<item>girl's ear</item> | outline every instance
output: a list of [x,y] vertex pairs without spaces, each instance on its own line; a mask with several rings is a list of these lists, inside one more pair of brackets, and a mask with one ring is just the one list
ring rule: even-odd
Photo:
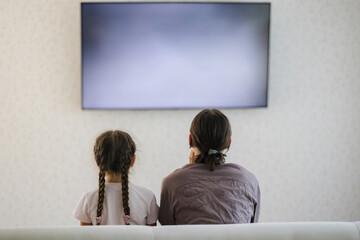
[[231,139],[230,137],[228,149],[230,148],[231,143]]
[[130,168],[131,167],[134,165],[136,158],[136,154],[134,154],[131,158]]

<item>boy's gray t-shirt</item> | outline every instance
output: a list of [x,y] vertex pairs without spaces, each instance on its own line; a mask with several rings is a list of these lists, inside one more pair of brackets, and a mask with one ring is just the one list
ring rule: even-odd
[[232,224],[257,222],[259,217],[260,203],[260,191],[258,182],[255,176],[249,171],[237,164],[231,163],[223,164],[215,167],[214,171],[210,171],[207,165],[203,163],[193,163],[176,170],[164,179],[162,185],[159,215],[159,220],[162,225],[187,224]]

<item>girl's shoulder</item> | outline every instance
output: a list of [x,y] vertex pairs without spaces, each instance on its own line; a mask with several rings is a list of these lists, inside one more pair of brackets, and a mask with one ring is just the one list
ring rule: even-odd
[[135,194],[143,196],[149,198],[153,198],[151,197],[155,196],[153,192],[147,188],[136,184],[134,184],[130,182],[129,183],[129,191]]
[[96,203],[98,196],[98,188],[94,188],[88,191],[84,192],[81,198],[85,202],[90,205],[93,205],[94,201]]
[[88,210],[92,210],[97,207],[98,192],[98,188],[94,188],[94,189],[84,192],[83,193],[79,201],[78,206],[88,206],[86,207]]
[[98,188],[94,188],[85,192],[84,193],[83,195],[88,199],[93,199],[91,198],[97,197],[98,193]]

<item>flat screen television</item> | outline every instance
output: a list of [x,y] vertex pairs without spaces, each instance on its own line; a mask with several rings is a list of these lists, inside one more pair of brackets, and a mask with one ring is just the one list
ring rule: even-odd
[[210,2],[118,2],[98,3],[81,3],[82,86],[82,109],[168,109],[235,108],[267,107],[268,91],[269,28],[270,24],[270,3]]

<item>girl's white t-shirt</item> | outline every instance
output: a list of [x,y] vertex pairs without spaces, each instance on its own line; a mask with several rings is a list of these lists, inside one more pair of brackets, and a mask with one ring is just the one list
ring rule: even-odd
[[[131,218],[130,225],[141,225],[152,224],[157,221],[159,208],[156,202],[156,198],[152,191],[140,186],[133,184],[129,182],[129,196],[130,218]],[[123,218],[124,214],[122,204],[122,188],[120,183],[107,182],[105,185],[105,190],[102,215],[101,218],[101,225],[126,225]],[[91,223],[96,226],[95,216],[96,218],[98,195],[98,188],[87,192],[85,192],[82,196],[77,206],[73,212],[74,217],[80,221],[86,223]]]

